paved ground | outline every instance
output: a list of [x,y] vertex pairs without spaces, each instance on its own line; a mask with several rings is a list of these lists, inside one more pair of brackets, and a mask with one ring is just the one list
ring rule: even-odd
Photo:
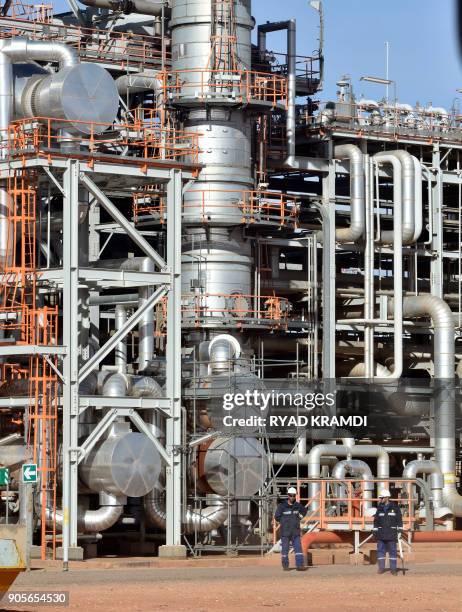
[[[64,573],[56,569],[36,570],[20,575],[13,588],[18,591],[33,589],[70,591],[70,610],[142,612],[156,610],[207,612],[211,610],[220,612],[265,610],[279,607],[285,611],[310,612],[326,611],[345,612],[363,610],[378,612],[411,611],[462,611],[462,564],[447,564],[417,565],[409,569],[405,576],[377,575],[374,566],[324,566],[312,567],[305,573],[283,572],[276,566],[193,567],[189,565],[172,569],[155,568],[145,569],[85,569]],[[42,609],[25,604],[2,609],[28,611]],[[60,608],[43,608],[51,610]]]

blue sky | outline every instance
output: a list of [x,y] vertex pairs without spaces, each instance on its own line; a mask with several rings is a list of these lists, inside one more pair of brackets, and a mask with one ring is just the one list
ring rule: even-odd
[[[432,103],[436,106],[451,107],[455,98],[460,95],[462,108],[462,95],[456,93],[456,88],[462,88],[462,64],[459,60],[455,26],[455,0],[324,0],[325,24],[326,86],[320,97],[325,100],[335,96],[337,79],[347,73],[353,78],[357,95],[363,94],[368,98],[381,98],[384,93],[384,86],[358,82],[361,75],[385,76],[385,40],[390,42],[390,78],[397,81],[397,96],[400,101],[412,104],[418,101],[422,104]],[[253,0],[253,13],[258,23],[296,17],[298,26],[298,54],[310,54],[317,46],[318,29],[316,12],[308,6],[308,0]],[[284,38],[276,34],[270,34],[267,45],[275,51],[282,51],[284,47]],[[56,0],[55,5],[58,9],[66,6],[65,0]]]

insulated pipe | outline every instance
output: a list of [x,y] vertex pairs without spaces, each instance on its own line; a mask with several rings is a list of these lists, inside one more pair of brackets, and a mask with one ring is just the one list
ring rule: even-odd
[[232,362],[240,357],[241,351],[240,345],[237,339],[228,334],[222,334],[213,338],[208,347],[210,367],[211,374],[220,374],[220,373],[232,370]]
[[[414,156],[412,156],[415,174],[415,220],[414,218],[415,225],[414,234],[412,240],[413,244],[418,241],[423,231],[423,196],[422,183],[423,177],[422,166],[419,160]],[[428,214],[431,214],[430,210]]]
[[[395,156],[401,164],[402,198],[402,241],[405,246],[413,243],[415,232],[416,234],[415,214],[417,206],[415,189],[416,187],[416,176],[414,158],[408,152],[401,150],[396,151],[387,151],[387,155]],[[391,244],[394,239],[394,231],[383,231],[381,234],[381,244]],[[422,205],[420,193],[420,210]],[[394,213],[396,216],[396,209]],[[397,180],[395,175],[395,181]]]
[[[58,61],[60,68],[75,66],[79,61],[76,52],[70,47],[63,44],[41,41],[33,41],[20,37],[15,38],[0,40],[0,159],[7,157],[7,145],[8,129],[13,117],[13,102],[14,92],[12,63],[30,60],[49,61]],[[7,188],[5,181],[0,181],[0,264],[7,264],[11,258],[12,246],[8,244],[9,228],[8,212],[10,204]]]
[[370,467],[363,461],[358,459],[342,460],[334,466],[331,476],[335,480],[345,480],[347,474],[358,477],[359,476],[364,482],[363,511],[372,507],[373,492],[374,490],[373,475]]
[[124,505],[127,497],[111,495],[102,491],[99,495],[100,507],[96,510],[86,510],[81,518],[81,530],[88,533],[94,533],[109,529],[118,521],[122,514]]
[[435,509],[442,507],[442,492],[444,484],[443,476],[440,468],[436,462],[432,460],[414,460],[408,463],[407,463],[403,471],[403,479],[407,479],[411,480],[416,478],[417,474],[426,474],[430,475],[430,486],[432,493],[434,505]]
[[[126,373],[127,369],[127,362],[128,358],[127,351],[127,339],[125,338],[117,344],[115,351],[115,365],[117,366],[119,373]],[[121,329],[127,320],[127,313],[126,308],[122,305],[117,305],[115,309],[115,326],[117,331]]]
[[[139,371],[145,369],[152,360],[154,352],[154,319],[152,311],[148,310],[141,319],[138,328],[139,335],[138,358],[139,359],[138,366]],[[149,257],[135,257],[122,260],[101,260],[97,262],[99,267],[110,269],[118,269],[151,273],[155,271],[155,262]],[[142,307],[152,294],[153,289],[152,286],[140,286],[139,291],[139,307]]]
[[[439,297],[428,294],[418,296],[404,297],[402,304],[404,317],[408,318],[431,317],[434,330],[433,351],[434,365],[434,375],[435,379],[454,379],[455,373],[455,331],[453,314],[447,303]],[[388,307],[388,312],[393,314],[395,307],[395,300],[390,300]]]
[[334,148],[334,155],[336,159],[344,160],[347,159],[350,164],[350,184],[351,218],[349,227],[336,230],[336,240],[340,243],[356,242],[364,233],[365,229],[365,176],[364,157],[361,151],[356,145],[349,144],[339,145]]
[[[462,496],[458,493],[456,485],[456,455],[455,442],[456,438],[455,415],[455,391],[454,387],[455,373],[455,329],[452,311],[446,302],[437,296],[426,295],[405,298],[403,304],[404,317],[431,317],[434,329],[433,352],[435,388],[434,396],[435,418],[435,456],[443,474],[444,481],[443,492],[443,502],[457,518],[462,516]],[[393,309],[393,301],[388,308]]]
[[395,296],[393,314],[394,318],[394,363],[393,372],[388,375],[388,379],[397,379],[401,377],[403,369],[403,318],[402,277],[403,273],[402,252],[402,181],[401,164],[396,155],[385,153],[378,153],[374,156],[374,160],[379,164],[391,164],[393,168],[394,178],[393,192],[394,204],[393,254],[393,272],[394,294]]
[[[319,479],[321,474],[321,460],[323,456],[334,456],[350,458],[354,457],[373,458],[377,458],[377,477],[386,480],[389,476],[389,458],[388,454],[381,446],[375,445],[365,445],[345,446],[330,444],[322,444],[313,447],[308,456],[308,477],[311,479]],[[319,493],[320,487],[319,483],[313,482],[309,484],[309,498],[314,500],[311,505],[313,509],[317,509],[319,505],[315,498]]]
[[148,0],[78,0],[83,4],[90,7],[97,8],[108,9],[112,11],[119,11],[127,14],[136,13],[144,15],[148,15],[157,17],[161,17],[164,9],[166,17],[170,14],[169,0],[162,1]]
[[123,96],[129,93],[135,93],[149,91],[154,91],[156,96],[162,93],[162,82],[157,76],[150,74],[138,73],[133,75],[124,75],[117,78],[115,82],[119,95]]
[[[99,493],[100,507],[96,510],[86,510],[80,513],[78,521],[79,530],[89,533],[94,533],[108,529],[114,525],[120,517],[123,511],[124,504],[126,503],[126,497],[122,496],[116,496],[103,492]],[[48,527],[56,526],[61,532],[63,525],[63,514],[62,509],[58,508],[53,512],[51,500],[47,504],[45,510],[45,520]],[[41,517],[41,511],[40,494],[36,496],[36,514]]]
[[[228,517],[228,511],[223,500],[217,495],[213,495],[214,503],[200,510],[195,510],[188,507],[183,520],[183,529],[185,534],[200,532],[202,533],[211,531],[221,526]],[[165,506],[165,502],[160,491],[155,489],[149,493],[144,498],[144,505],[147,517],[152,524],[165,531],[167,518]]]

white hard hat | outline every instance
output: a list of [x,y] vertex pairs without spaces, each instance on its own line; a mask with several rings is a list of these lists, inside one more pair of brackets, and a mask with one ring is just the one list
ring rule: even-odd
[[288,492],[287,490],[288,495],[295,495],[297,494],[297,490],[293,487],[288,488]]
[[391,495],[390,491],[386,489],[382,489],[379,493],[379,498],[384,498],[389,497],[387,498],[391,497]]

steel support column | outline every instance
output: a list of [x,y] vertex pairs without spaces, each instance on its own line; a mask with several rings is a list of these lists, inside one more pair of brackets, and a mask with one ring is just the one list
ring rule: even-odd
[[166,546],[176,546],[181,544],[182,505],[181,494],[181,455],[180,451],[181,441],[181,292],[181,226],[182,192],[182,172],[172,169],[167,189],[167,265],[171,273],[171,284],[168,296],[167,310],[166,383],[166,393],[171,402],[171,417],[166,420],[166,447],[170,460],[170,464],[166,469],[166,512],[167,516],[166,535]]
[[78,335],[79,319],[78,307],[79,245],[79,161],[69,160],[64,174],[63,183],[65,195],[63,205],[63,314],[63,343],[66,348],[66,353],[63,360],[63,376],[64,374],[62,415],[63,421],[63,557],[63,568],[68,569],[69,547],[77,547],[78,480],[78,456],[77,452],[78,440],[79,401],[78,392],[79,341]]
[[430,282],[431,288],[431,294],[443,299],[443,217],[442,213],[443,201],[443,179],[441,165],[441,154],[438,143],[433,147],[432,161],[432,165],[436,172],[436,183],[432,186],[433,209],[433,221],[432,225],[433,229],[432,244],[431,242],[432,253]]
[[322,375],[324,380],[335,378],[335,348],[336,326],[336,263],[335,214],[335,188],[336,172],[335,161],[331,160],[328,173],[322,178],[323,200],[323,277],[322,306],[323,310],[322,359]]

